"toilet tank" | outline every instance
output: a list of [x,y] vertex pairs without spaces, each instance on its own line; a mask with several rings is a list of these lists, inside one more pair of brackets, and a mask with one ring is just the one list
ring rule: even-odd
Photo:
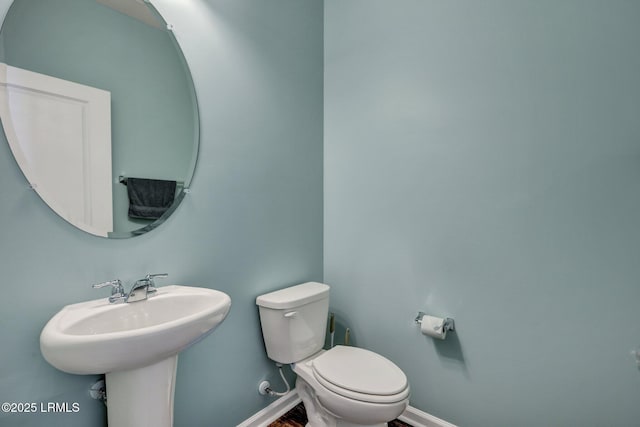
[[329,286],[318,282],[308,282],[302,284],[286,288],[256,297],[256,303],[259,307],[260,321],[267,354],[270,359],[279,363],[292,363],[300,361],[312,355],[322,349],[325,340],[329,302]]

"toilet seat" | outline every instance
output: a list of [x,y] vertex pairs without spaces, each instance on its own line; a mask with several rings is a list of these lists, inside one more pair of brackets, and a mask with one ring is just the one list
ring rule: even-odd
[[361,348],[344,346],[337,346],[313,359],[311,365],[314,377],[323,387],[337,394],[347,398],[364,402],[379,403],[395,403],[406,399],[409,395],[408,381],[402,370],[389,360],[378,354]]

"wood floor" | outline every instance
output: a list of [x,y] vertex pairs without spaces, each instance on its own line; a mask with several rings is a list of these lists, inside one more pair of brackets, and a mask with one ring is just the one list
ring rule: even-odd
[[[307,418],[306,413],[302,402],[295,407],[281,417],[277,420],[270,424],[269,427],[304,427],[307,422]],[[398,420],[395,420],[388,423],[389,427],[413,427],[405,423]]]

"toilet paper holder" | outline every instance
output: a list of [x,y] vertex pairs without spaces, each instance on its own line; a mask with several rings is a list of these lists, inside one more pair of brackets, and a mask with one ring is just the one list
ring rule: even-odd
[[[455,331],[455,326],[454,319],[448,317],[443,319],[442,328],[443,331],[446,332],[451,331]],[[416,324],[420,325],[422,322],[423,317],[427,314],[425,312],[419,311],[415,319],[414,320]]]

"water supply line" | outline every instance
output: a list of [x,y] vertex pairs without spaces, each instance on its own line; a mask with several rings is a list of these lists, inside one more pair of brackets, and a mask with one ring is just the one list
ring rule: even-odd
[[259,393],[263,395],[267,394],[271,396],[280,397],[288,394],[291,390],[290,386],[284,375],[283,370],[283,365],[280,363],[276,363],[281,377],[283,381],[286,386],[286,391],[282,392],[277,392],[271,389],[269,381],[263,381],[259,386]]

